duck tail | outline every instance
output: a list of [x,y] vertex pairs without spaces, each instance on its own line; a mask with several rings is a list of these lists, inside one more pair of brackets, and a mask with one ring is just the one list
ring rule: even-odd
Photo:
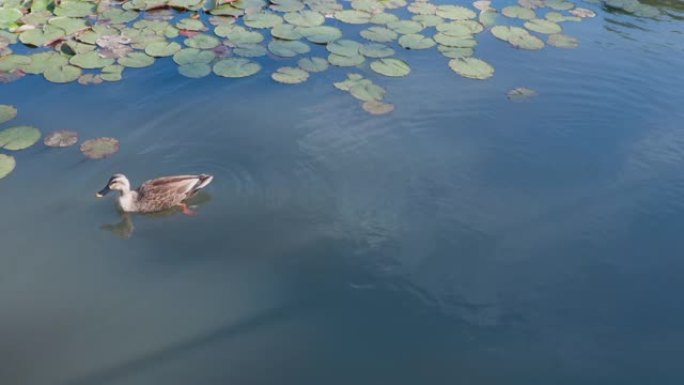
[[198,182],[194,188],[193,190],[198,190],[203,188],[207,186],[213,180],[213,176],[212,175],[204,174],[200,174],[198,177]]

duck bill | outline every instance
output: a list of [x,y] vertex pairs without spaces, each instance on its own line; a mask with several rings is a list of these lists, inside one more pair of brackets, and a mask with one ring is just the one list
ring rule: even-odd
[[111,190],[109,187],[110,186],[105,186],[103,189],[96,193],[96,197],[99,198],[101,198],[108,194]]

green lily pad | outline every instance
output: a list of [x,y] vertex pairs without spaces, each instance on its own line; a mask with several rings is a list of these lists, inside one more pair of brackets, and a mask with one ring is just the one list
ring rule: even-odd
[[247,31],[244,27],[238,26],[231,26],[229,30],[219,32],[220,27],[216,27],[216,34],[227,38],[229,43],[233,45],[254,44],[260,43],[264,40],[264,36],[260,33],[256,31]]
[[528,21],[524,23],[525,28],[537,32],[545,34],[559,34],[562,30],[561,26],[551,21],[542,19],[534,19]]
[[524,87],[517,87],[507,92],[507,97],[509,100],[518,102],[537,96],[537,92],[531,89]]
[[279,25],[283,23],[283,19],[278,15],[271,13],[255,13],[253,14],[248,14],[244,16],[243,21],[246,26],[253,28],[271,28],[275,26]]
[[424,15],[433,15],[436,13],[437,7],[433,4],[426,2],[419,2],[417,1],[412,3],[407,7],[408,11],[415,14]]
[[71,17],[55,17],[48,20],[49,25],[56,27],[64,31],[66,35],[70,35],[85,29],[89,27],[87,22],[84,19]]
[[77,132],[69,130],[59,130],[51,133],[45,136],[44,140],[44,144],[49,147],[60,147],[58,148],[73,146],[78,140],[78,136]]
[[471,57],[459,58],[450,60],[449,63],[450,68],[462,76],[467,78],[483,80],[492,76],[494,72],[494,68],[489,64],[483,60]]
[[361,44],[351,40],[343,39],[344,40],[339,40],[332,43],[329,43],[326,47],[327,50],[332,53],[343,56],[354,56],[359,54],[359,51],[362,46]]
[[360,32],[360,35],[366,39],[374,42],[383,43],[387,43],[397,39],[398,33],[390,29],[384,27],[374,26],[376,27],[371,27]]
[[412,34],[420,32],[424,28],[421,24],[415,21],[411,20],[401,20],[393,22],[387,24],[388,28],[400,34]]
[[282,57],[293,57],[298,55],[307,53],[310,51],[310,47],[306,44],[300,41],[283,41],[273,40],[268,44],[268,48],[274,55]]
[[182,75],[186,77],[193,78],[199,78],[204,77],[210,74],[212,70],[210,65],[206,63],[198,62],[189,63],[178,66],[178,72]]
[[122,74],[124,70],[124,66],[114,64],[103,68],[99,76],[102,80],[111,82],[116,81],[120,81],[122,78]]
[[294,12],[302,10],[306,7],[304,4],[298,0],[272,0],[270,8],[276,11],[283,12]]
[[208,29],[201,20],[197,19],[193,19],[188,17],[179,21],[175,26],[177,29],[191,31],[205,31]]
[[365,57],[359,54],[348,56],[341,55],[332,53],[328,57],[329,63],[336,66],[344,67],[348,67],[357,66],[365,62]]
[[259,72],[261,68],[259,64],[243,58],[226,58],[228,59],[223,59],[214,64],[213,71],[216,75],[231,78],[238,78],[251,76]]
[[394,55],[395,51],[391,48],[385,45],[378,43],[370,43],[364,45],[359,48],[359,53],[369,58],[383,58],[388,57]]
[[155,57],[166,57],[171,56],[181,49],[181,45],[175,42],[156,42],[149,45],[145,48],[145,53],[150,56]]
[[369,23],[371,18],[371,14],[366,12],[355,10],[344,10],[335,12],[334,17],[339,20],[345,23],[350,24],[365,24]]
[[543,48],[544,44],[542,40],[530,34],[527,30],[518,27],[496,26],[491,29],[492,34],[499,39],[506,41],[513,46],[517,48],[532,50],[537,50]]
[[217,47],[221,43],[216,37],[205,34],[199,34],[192,37],[185,39],[184,44],[189,47],[194,48],[205,49],[209,49]]
[[398,21],[399,19],[396,15],[389,13],[384,12],[382,13],[373,14],[370,20],[370,23],[375,24],[385,25],[392,22]]
[[234,48],[233,53],[238,56],[245,57],[258,57],[265,56],[268,52],[265,47],[259,44],[248,44],[246,45],[242,45]]
[[425,28],[435,27],[440,24],[444,22],[444,21],[445,20],[438,16],[434,15],[417,15],[413,16],[411,20],[412,20],[419,23]]
[[298,28],[292,25],[288,24],[281,24],[271,29],[271,35],[276,38],[283,40],[296,40],[301,39],[302,35]]
[[12,55],[0,56],[0,72],[12,72],[18,69],[21,69],[31,63],[31,59],[30,56],[10,54]]
[[305,27],[312,27],[324,24],[325,19],[324,16],[317,12],[311,11],[303,11],[299,12],[288,13],[284,15],[284,19],[289,23],[296,26]]
[[0,8],[0,29],[8,29],[14,26],[16,22],[22,18],[23,14],[18,8]]
[[435,41],[441,45],[453,47],[467,48],[471,48],[477,46],[477,42],[472,35],[454,36],[439,32],[433,36]]
[[575,4],[571,2],[564,0],[546,0],[543,4],[547,7],[551,8],[555,10],[569,10],[575,7]]
[[574,16],[570,16],[564,15],[558,12],[549,12],[544,15],[545,19],[555,23],[559,23],[563,22],[570,21],[578,22],[582,20],[581,18]]
[[468,8],[462,6],[452,5],[439,5],[436,10],[436,15],[446,19],[456,20],[460,20],[473,19],[478,15],[474,11]]
[[272,79],[278,82],[286,84],[296,84],[301,83],[307,80],[309,76],[309,73],[301,69],[293,67],[280,67],[271,75]]
[[12,119],[17,116],[17,111],[16,107],[9,105],[0,105],[0,124],[4,123]]
[[11,173],[14,169],[16,165],[16,161],[15,161],[14,157],[8,155],[2,154],[0,154],[0,179],[4,178],[5,177]]
[[574,48],[578,48],[579,44],[577,39],[573,37],[561,34],[550,34],[547,39],[547,43],[555,47],[562,48],[567,48],[569,49]]
[[351,85],[349,89],[349,93],[355,98],[359,100],[366,101],[381,101],[384,97],[386,91],[381,87],[373,83],[367,79],[363,79],[358,81]]
[[41,135],[40,131],[36,128],[29,126],[16,126],[0,131],[0,148],[6,150],[23,150],[35,144],[40,139]]
[[343,91],[348,91],[352,88],[351,87],[355,85],[359,82],[363,80],[363,76],[359,74],[351,73],[353,74],[347,74],[347,78],[343,81],[339,82],[335,82],[333,85],[337,88]]
[[54,41],[65,36],[65,32],[57,27],[47,26],[42,29],[35,29],[29,30],[22,32],[19,36],[19,40],[24,44],[39,47],[46,45],[49,42]]
[[135,68],[141,68],[149,66],[153,64],[155,60],[154,58],[142,52],[132,52],[127,55],[117,60],[119,64],[126,67]]
[[318,57],[312,57],[310,58],[303,58],[298,61],[298,66],[306,71],[313,73],[316,72],[322,72],[328,69],[329,65],[328,61],[324,58]]
[[119,151],[119,143],[117,139],[108,137],[100,137],[102,138],[91,139],[82,143],[79,150],[89,159],[101,159],[110,156]]
[[398,59],[389,58],[387,59],[383,59],[377,60],[371,63],[370,66],[372,70],[380,74],[391,77],[402,77],[408,75],[410,72],[410,67],[407,63],[403,61]]
[[487,11],[481,12],[478,19],[481,24],[486,27],[492,27],[496,25],[498,20],[499,13],[493,10],[489,10]]
[[78,79],[82,73],[81,69],[75,66],[69,65],[64,65],[60,66],[54,65],[46,68],[43,74],[46,80],[56,83],[66,83],[74,81]]
[[503,8],[501,12],[503,15],[512,18],[517,18],[525,20],[530,20],[536,18],[536,14],[534,10],[516,5],[508,6]]
[[385,3],[375,0],[351,0],[351,7],[356,10],[363,11],[371,14],[383,11],[385,7]]
[[103,80],[100,75],[93,74],[87,73],[89,74],[83,74],[77,79],[78,83],[82,85],[100,84],[104,81]]
[[399,44],[406,49],[426,49],[435,46],[435,41],[431,38],[424,36],[420,34],[408,34],[402,36],[399,40]]
[[316,27],[312,27],[300,28],[296,29],[310,42],[320,44],[324,44],[332,42],[342,37],[342,33],[340,29],[334,27],[328,26],[318,26]]
[[210,51],[201,50],[196,48],[186,48],[180,50],[173,55],[173,61],[180,65],[184,65],[194,63],[202,63],[207,64],[213,61],[216,56],[214,52]]
[[394,104],[382,102],[374,100],[370,100],[372,101],[367,101],[362,104],[362,108],[369,113],[373,115],[383,115],[392,112],[395,108]]
[[454,59],[455,58],[460,58],[469,57],[473,55],[475,51],[471,48],[453,47],[438,45],[438,50],[446,57]]
[[90,69],[101,68],[114,63],[114,59],[105,58],[101,57],[98,53],[94,51],[89,52],[80,54],[73,55],[69,61],[70,65],[74,65],[84,69]]
[[94,13],[94,4],[89,2],[72,0],[64,0],[59,3],[59,6],[55,7],[53,13],[58,16],[81,17],[89,16]]

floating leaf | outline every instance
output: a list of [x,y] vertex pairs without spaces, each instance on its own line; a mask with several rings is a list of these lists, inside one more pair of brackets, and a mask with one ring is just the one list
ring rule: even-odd
[[48,22],[49,26],[53,26],[63,30],[66,35],[70,35],[75,33],[79,31],[87,29],[89,26],[87,22],[83,19],[79,18],[67,17],[55,17],[49,19]]
[[220,44],[220,41],[216,37],[204,34],[199,34],[185,40],[184,43],[187,46],[193,48],[205,49],[209,49],[214,48]]
[[524,23],[525,28],[537,32],[545,34],[556,34],[561,32],[562,28],[558,24],[548,20],[540,19],[534,19],[528,21]]
[[254,31],[249,31],[244,28],[240,26],[231,26],[230,30],[219,32],[219,27],[216,28],[217,35],[222,36],[227,38],[229,42],[233,45],[252,44],[256,44],[262,42],[264,38],[262,34],[258,32]]
[[78,79],[78,83],[83,85],[100,84],[104,81],[103,80],[99,75],[91,74],[82,74]]
[[537,50],[543,48],[544,44],[542,40],[530,34],[527,30],[518,27],[496,26],[491,29],[492,34],[497,38],[508,42],[515,47],[524,49]]
[[337,28],[329,26],[320,26],[316,27],[300,28],[297,29],[305,38],[311,42],[319,44],[323,44],[332,42],[342,37],[342,32]]
[[116,139],[108,137],[100,137],[102,138],[92,139],[88,140],[82,143],[80,147],[80,151],[89,159],[101,159],[112,155],[119,151],[119,143]]
[[546,0],[543,4],[547,7],[551,8],[555,10],[569,10],[575,7],[575,4],[571,2],[564,0]]
[[5,29],[14,26],[17,21],[22,18],[23,14],[18,8],[0,8],[0,29]]
[[49,134],[44,138],[44,144],[49,147],[68,147],[74,145],[78,140],[78,136],[77,132],[69,130],[59,130],[61,131],[56,131]]
[[312,27],[317,26],[323,24],[325,20],[324,16],[317,12],[311,11],[304,11],[298,12],[288,13],[284,15],[284,19],[289,23],[296,26],[305,27]]
[[150,56],[155,57],[166,57],[171,56],[181,49],[180,43],[172,42],[156,42],[152,43],[145,48],[145,53]]
[[334,17],[339,20],[345,23],[350,24],[365,24],[370,22],[371,16],[369,13],[356,10],[343,10],[341,11],[335,12]]
[[153,64],[155,60],[154,58],[142,52],[131,52],[126,56],[118,59],[118,63],[123,66],[133,68],[141,68],[149,66]]
[[547,39],[547,43],[555,47],[562,48],[578,48],[579,44],[577,39],[573,37],[561,34],[550,34]]
[[431,3],[425,2],[419,2],[417,1],[412,3],[407,7],[408,11],[415,14],[424,15],[433,15],[436,13],[437,7]]
[[380,43],[387,43],[397,39],[398,35],[396,31],[383,27],[379,27],[371,27],[367,29],[360,32],[361,36],[368,40]]
[[460,58],[469,57],[473,55],[475,51],[471,48],[453,47],[444,46],[440,45],[439,44],[438,49],[445,57],[452,58]]
[[230,58],[221,60],[214,64],[213,68],[213,72],[217,75],[230,78],[239,78],[253,75],[259,72],[261,68],[259,64],[243,58]]
[[333,65],[337,66],[346,67],[357,66],[364,63],[365,59],[363,55],[358,54],[350,56],[345,56],[333,53],[328,56],[328,61]]
[[416,15],[412,17],[412,20],[419,23],[425,28],[434,27],[444,22],[444,21],[441,17],[434,15]]
[[388,59],[382,59],[375,61],[370,64],[371,69],[376,72],[383,75],[391,77],[400,77],[408,75],[410,72],[410,66],[405,62],[401,60],[397,59],[390,58]]
[[324,71],[329,67],[329,63],[326,59],[318,57],[312,57],[310,58],[303,58],[298,61],[299,67],[309,72],[320,72]]
[[212,69],[210,65],[206,63],[199,62],[189,63],[178,66],[178,72],[182,75],[191,78],[199,78],[204,77],[210,74]]
[[512,18],[517,18],[525,20],[535,19],[536,15],[535,11],[531,9],[515,5],[509,6],[503,8],[501,12],[503,15]]
[[109,65],[111,66],[104,67],[99,77],[103,80],[112,82],[113,81],[117,81],[121,80],[124,67],[120,65]]
[[281,24],[271,29],[271,35],[276,38],[283,40],[296,40],[301,39],[302,35],[298,28],[292,25],[288,24]]
[[372,15],[370,22],[374,24],[380,24],[385,25],[392,22],[397,21],[400,19],[395,15],[390,13],[386,13],[382,12],[384,13],[379,13]]
[[518,87],[508,91],[507,96],[509,100],[519,102],[535,96],[537,96],[537,92],[531,89],[524,87]]
[[402,34],[411,34],[420,32],[424,28],[421,24],[415,21],[411,20],[401,20],[393,22],[387,24],[387,27],[396,32]]
[[181,30],[198,31],[205,31],[207,28],[201,20],[197,19],[190,18],[186,18],[181,20],[176,24],[176,28]]
[[69,63],[84,69],[90,69],[101,68],[114,63],[114,59],[105,58],[101,57],[98,53],[94,51],[89,52],[75,55],[70,58]]
[[474,39],[472,35],[456,36],[449,35],[441,32],[434,35],[434,40],[441,45],[453,47],[470,48],[475,47],[477,44],[476,40]]
[[272,40],[268,45],[268,49],[274,54],[281,57],[293,57],[298,55],[307,53],[310,51],[310,47],[306,44],[302,42],[298,41],[284,41]]
[[46,68],[43,74],[46,80],[56,83],[66,83],[74,81],[78,79],[82,72],[80,68],[70,65],[63,65],[61,66],[53,65]]
[[359,51],[362,46],[361,44],[351,40],[345,39],[343,40],[339,40],[329,44],[326,47],[327,50],[332,53],[343,56],[354,56],[359,54]]
[[446,19],[459,20],[472,19],[477,16],[475,12],[465,7],[454,5],[439,5],[436,10],[436,15]]
[[570,10],[569,13],[577,17],[584,18],[592,18],[596,16],[595,12],[589,9],[583,8],[577,8]]
[[434,40],[428,37],[418,34],[408,34],[403,36],[399,39],[399,43],[403,48],[410,49],[425,49],[433,47],[436,44]]
[[371,101],[367,101],[362,104],[362,108],[369,113],[373,115],[383,115],[392,112],[395,108],[393,104],[372,100]]
[[214,52],[210,51],[206,51],[195,48],[186,48],[180,50],[173,55],[173,61],[180,65],[195,63],[202,63],[207,64],[214,60],[216,56]]
[[349,89],[350,94],[355,98],[364,101],[379,101],[383,99],[386,91],[381,87],[377,85],[366,79],[362,79],[357,82],[354,82]]
[[29,30],[22,32],[19,36],[19,40],[24,44],[38,47],[43,46],[50,42],[64,37],[65,33],[64,31],[58,28],[50,26],[45,27],[40,29],[35,29]]
[[2,154],[0,154],[0,179],[4,178],[5,177],[11,173],[14,169],[16,165],[16,161],[15,161],[14,157],[8,155]]
[[7,150],[22,150],[31,146],[39,140],[41,135],[40,131],[36,128],[29,126],[16,126],[0,131],[0,148]]
[[59,16],[82,17],[88,16],[94,13],[94,4],[89,2],[80,1],[72,0],[65,0],[60,2],[58,6],[54,8],[54,14]]
[[459,58],[450,60],[449,63],[450,68],[462,76],[467,78],[484,80],[492,76],[494,72],[494,68],[486,62],[480,59],[469,57],[465,58]]
[[6,105],[0,105],[0,124],[8,121],[14,118],[17,114],[17,110],[14,106]]
[[258,57],[265,56],[268,52],[264,46],[257,44],[249,44],[247,45],[242,45],[234,48],[233,53],[238,56],[245,57]]
[[381,58],[388,57],[394,55],[395,51],[391,48],[379,43],[369,43],[359,48],[359,53],[367,57],[372,58]]
[[244,16],[243,21],[246,26],[254,28],[271,28],[278,25],[283,23],[283,19],[278,15],[271,13],[255,13]]
[[278,82],[288,84],[296,84],[301,83],[307,80],[309,76],[309,73],[301,69],[293,67],[280,67],[271,75],[272,79]]

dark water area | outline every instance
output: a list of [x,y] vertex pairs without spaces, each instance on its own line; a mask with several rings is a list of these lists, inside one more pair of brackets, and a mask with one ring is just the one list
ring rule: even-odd
[[[331,86],[352,71],[335,67],[293,87],[272,82],[269,74],[283,63],[268,58],[261,73],[246,79],[183,79],[170,59],[160,59],[153,67],[125,72],[123,81],[95,86],[56,85],[34,75],[0,86],[0,104],[13,104],[21,111],[13,123],[37,126],[44,132],[67,128],[78,131],[83,139],[112,135],[121,141],[120,153],[100,161],[86,161],[76,148],[53,150],[38,145],[16,154],[17,168],[0,185],[0,383],[9,385],[270,384],[681,384],[684,349],[684,119],[684,27],[677,18],[645,19],[607,11],[599,6],[583,4],[597,11],[597,18],[563,24],[564,33],[579,38],[580,46],[572,51],[551,47],[535,52],[512,49],[485,32],[478,36],[477,55],[495,66],[495,76],[485,81],[468,80],[453,73],[436,50],[397,53],[412,66],[411,76],[398,79],[382,77],[365,68],[356,70],[387,89],[386,99],[397,107],[392,114],[375,117],[364,112],[355,99]],[[195,201],[199,215],[133,215],[127,223],[110,200],[96,200],[94,195],[114,172],[125,172],[135,185],[155,176],[203,172],[215,175],[213,183]],[[540,95],[519,104],[508,101],[505,92],[521,85],[535,89]]]

